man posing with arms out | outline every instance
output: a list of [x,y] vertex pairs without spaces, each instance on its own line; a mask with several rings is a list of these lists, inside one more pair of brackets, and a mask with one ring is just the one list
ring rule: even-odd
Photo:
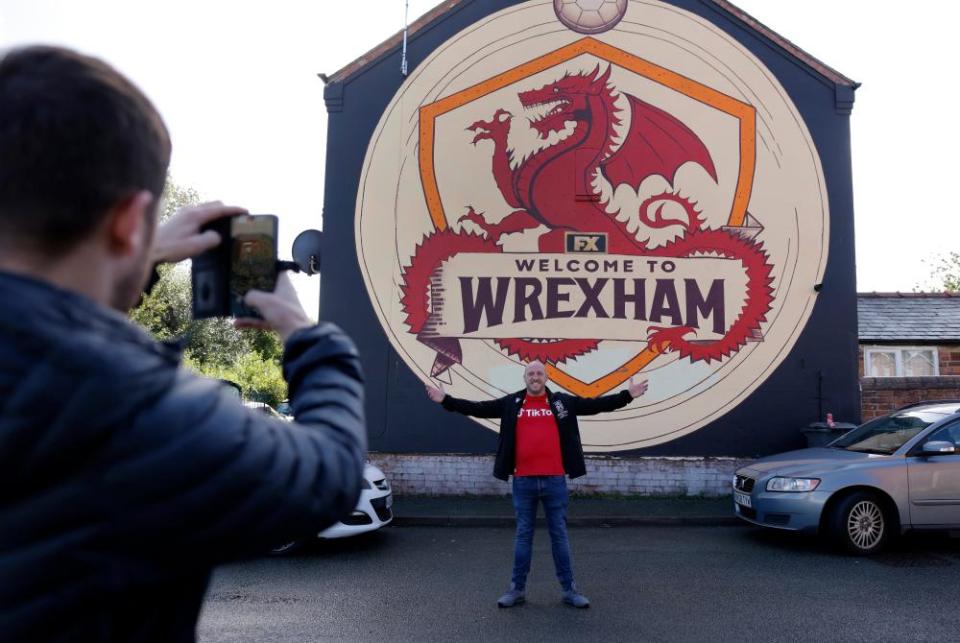
[[355,348],[337,327],[310,322],[285,275],[273,293],[251,291],[245,299],[264,319],[238,323],[272,327],[285,342],[284,369],[296,422],[278,421],[246,408],[219,383],[192,375],[180,367],[179,350],[157,343],[126,319],[125,312],[138,301],[153,263],[189,257],[220,243],[216,232],[199,233],[202,224],[244,211],[217,203],[186,209],[157,231],[158,200],[164,185],[171,150],[167,131],[155,109],[135,86],[103,62],[59,48],[37,47],[11,51],[0,59],[0,638],[11,641],[191,641],[213,565],[318,532],[352,509],[360,492],[365,449],[361,372]]
[[426,388],[428,396],[447,410],[481,418],[500,418],[500,432],[493,476],[506,481],[513,474],[512,494],[517,524],[512,581],[509,589],[498,601],[499,607],[511,607],[525,602],[525,586],[531,563],[532,543],[538,502],[542,502],[548,527],[556,573],[562,588],[562,601],[579,608],[589,607],[589,600],[579,592],[574,584],[566,522],[568,492],[565,475],[575,479],[586,473],[577,419],[581,415],[592,415],[622,408],[647,391],[647,380],[634,384],[632,378],[628,388],[616,394],[595,398],[586,398],[549,391],[544,364],[533,360],[524,369],[525,390],[493,400],[478,402],[455,398],[432,386]]

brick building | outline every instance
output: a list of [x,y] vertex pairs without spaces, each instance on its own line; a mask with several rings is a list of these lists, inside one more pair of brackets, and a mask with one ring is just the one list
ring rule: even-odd
[[489,478],[499,430],[498,419],[449,415],[425,396],[424,385],[443,385],[450,395],[485,401],[521,389],[524,362],[544,361],[553,389],[584,397],[616,393],[633,377],[650,380],[648,395],[613,413],[580,419],[583,445],[591,460],[575,490],[585,493],[718,494],[729,492],[729,476],[742,460],[803,446],[802,428],[832,412],[837,419],[856,419],[859,405],[850,120],[857,83],[808,54],[725,0],[636,0],[573,13],[572,4],[540,0],[446,0],[409,27],[324,80],[328,125],[324,204],[322,317],[348,328],[357,343],[367,379],[366,410],[372,456],[402,492],[507,493],[508,486]]
[[859,332],[859,372],[861,380],[861,402],[862,420],[867,420],[909,403],[930,399],[960,399],[960,293],[859,293],[858,298]]

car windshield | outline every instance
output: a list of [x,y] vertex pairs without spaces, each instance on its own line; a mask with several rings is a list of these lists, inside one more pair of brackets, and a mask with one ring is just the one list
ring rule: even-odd
[[889,455],[893,453],[925,428],[947,416],[927,410],[908,410],[874,419],[862,425],[830,444],[834,448],[841,448],[852,451]]

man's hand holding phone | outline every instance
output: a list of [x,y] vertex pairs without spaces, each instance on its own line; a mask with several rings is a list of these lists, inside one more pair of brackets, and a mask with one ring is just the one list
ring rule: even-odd
[[253,289],[271,293],[275,288],[278,269],[277,252],[278,216],[269,214],[253,215],[241,213],[212,219],[198,230],[199,237],[208,238],[210,242],[216,238],[220,241],[194,257],[191,265],[192,311],[194,320],[218,317],[253,318],[260,313],[244,304],[244,295]]
[[235,319],[234,325],[238,328],[274,329],[280,336],[281,340],[285,342],[297,330],[313,326],[314,322],[308,317],[301,304],[287,272],[281,272],[277,277],[276,289],[271,293],[258,290],[249,290],[244,299],[244,303],[258,312],[264,319],[246,318]]
[[158,227],[152,247],[151,257],[154,263],[173,263],[194,257],[219,245],[222,240],[220,235],[212,230],[201,231],[202,227],[219,219],[247,213],[245,208],[225,205],[219,201],[205,203],[183,207],[167,221]]
[[[154,263],[172,263],[196,257],[219,246],[228,240],[215,230],[203,228],[219,220],[247,214],[247,209],[236,206],[227,206],[218,200],[184,207],[158,228],[152,247],[151,257]],[[273,292],[251,289],[243,299],[243,303],[261,315],[263,319],[243,317],[235,320],[236,328],[274,329],[284,341],[297,330],[315,325],[302,307],[288,275],[282,272],[276,276],[276,287]]]

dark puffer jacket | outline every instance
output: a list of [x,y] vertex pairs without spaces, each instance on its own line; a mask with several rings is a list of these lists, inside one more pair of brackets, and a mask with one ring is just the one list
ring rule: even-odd
[[353,344],[335,326],[323,325],[296,332],[285,346],[284,367],[296,423],[277,420],[245,407],[219,383],[195,376],[179,367],[180,351],[157,343],[125,319],[80,296],[25,278],[0,272],[0,639],[14,641],[191,641],[212,566],[323,530],[353,508],[359,495],[366,447],[360,366]]

